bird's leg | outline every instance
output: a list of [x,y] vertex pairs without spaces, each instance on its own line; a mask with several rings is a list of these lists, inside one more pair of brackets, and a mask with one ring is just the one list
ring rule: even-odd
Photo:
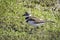
[[33,27],[29,32],[29,34],[32,34]]
[[41,27],[43,27],[42,25]]
[[39,26],[37,26],[36,29],[39,29]]
[[33,28],[35,29],[33,30],[37,31],[38,28],[39,30],[39,26],[37,26]]

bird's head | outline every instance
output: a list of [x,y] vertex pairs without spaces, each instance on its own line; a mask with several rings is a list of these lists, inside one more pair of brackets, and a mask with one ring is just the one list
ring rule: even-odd
[[26,17],[32,16],[27,12],[25,12],[25,14],[22,15]]

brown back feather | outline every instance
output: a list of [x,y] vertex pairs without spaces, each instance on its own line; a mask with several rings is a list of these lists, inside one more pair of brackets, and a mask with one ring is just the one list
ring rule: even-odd
[[35,23],[44,23],[46,21],[42,20],[38,19],[40,18],[33,17],[29,17],[29,19],[31,19],[35,21]]

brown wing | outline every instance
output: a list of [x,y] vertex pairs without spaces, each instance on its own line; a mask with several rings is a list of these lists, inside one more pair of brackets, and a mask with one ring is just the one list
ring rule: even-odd
[[31,18],[34,22],[35,23],[44,23],[46,21],[41,20],[38,18],[34,17],[30,17],[30,20]]

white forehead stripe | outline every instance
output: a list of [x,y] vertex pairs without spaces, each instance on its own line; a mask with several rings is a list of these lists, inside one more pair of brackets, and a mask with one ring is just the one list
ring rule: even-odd
[[29,16],[31,16],[30,14]]

